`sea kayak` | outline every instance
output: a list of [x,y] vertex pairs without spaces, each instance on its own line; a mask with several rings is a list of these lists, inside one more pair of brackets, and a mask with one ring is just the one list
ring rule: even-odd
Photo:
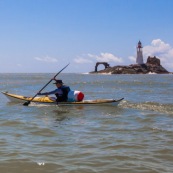
[[[119,100],[111,99],[103,99],[89,100],[85,100],[78,102],[59,102],[57,103],[52,97],[46,96],[42,96],[44,97],[36,97],[31,101],[35,103],[45,104],[66,105],[66,106],[71,105],[111,105],[116,106],[125,98],[117,99]],[[26,101],[30,101],[32,98],[33,97],[28,97],[20,95],[13,94],[6,92],[2,92],[2,94],[3,94],[12,102],[20,102],[22,103]]]

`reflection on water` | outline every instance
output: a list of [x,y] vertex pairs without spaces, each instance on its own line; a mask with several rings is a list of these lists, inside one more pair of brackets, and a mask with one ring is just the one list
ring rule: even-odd
[[56,117],[55,121],[63,121],[68,118],[66,115],[68,112],[69,114],[69,111],[64,109],[59,109],[51,111],[53,112],[53,115],[54,113]]

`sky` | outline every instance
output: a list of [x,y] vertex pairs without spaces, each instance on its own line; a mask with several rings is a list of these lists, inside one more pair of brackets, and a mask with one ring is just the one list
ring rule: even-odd
[[[155,56],[161,60],[161,65],[171,72],[173,71],[173,0],[145,0],[141,1],[137,0],[0,0],[0,73],[56,73],[69,63],[71,64],[62,72],[67,73],[86,73],[94,70],[96,62],[108,62],[110,66],[135,64],[136,58],[136,47],[139,40],[142,41],[144,62],[146,62],[148,56]],[[104,69],[104,65],[99,65],[98,70]]]

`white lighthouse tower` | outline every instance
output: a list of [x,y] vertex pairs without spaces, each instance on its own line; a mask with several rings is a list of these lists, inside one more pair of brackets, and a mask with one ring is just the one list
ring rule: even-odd
[[140,41],[139,40],[137,47],[137,54],[136,63],[139,64],[145,64],[143,62],[143,58],[142,45]]

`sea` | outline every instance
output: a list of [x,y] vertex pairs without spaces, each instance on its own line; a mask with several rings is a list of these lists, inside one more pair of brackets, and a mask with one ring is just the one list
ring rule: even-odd
[[[21,103],[11,102],[0,92],[0,173],[173,173],[173,74],[163,75],[155,74],[133,75],[86,74],[62,73],[57,77],[60,79],[73,90],[77,90],[83,92],[86,100],[101,99],[116,99],[125,98],[118,106],[67,106],[32,104],[25,106]],[[7,91],[10,93],[28,96],[33,96],[56,74],[50,73],[0,73],[0,91]],[[55,89],[55,85],[50,83],[43,91],[50,91]]]

